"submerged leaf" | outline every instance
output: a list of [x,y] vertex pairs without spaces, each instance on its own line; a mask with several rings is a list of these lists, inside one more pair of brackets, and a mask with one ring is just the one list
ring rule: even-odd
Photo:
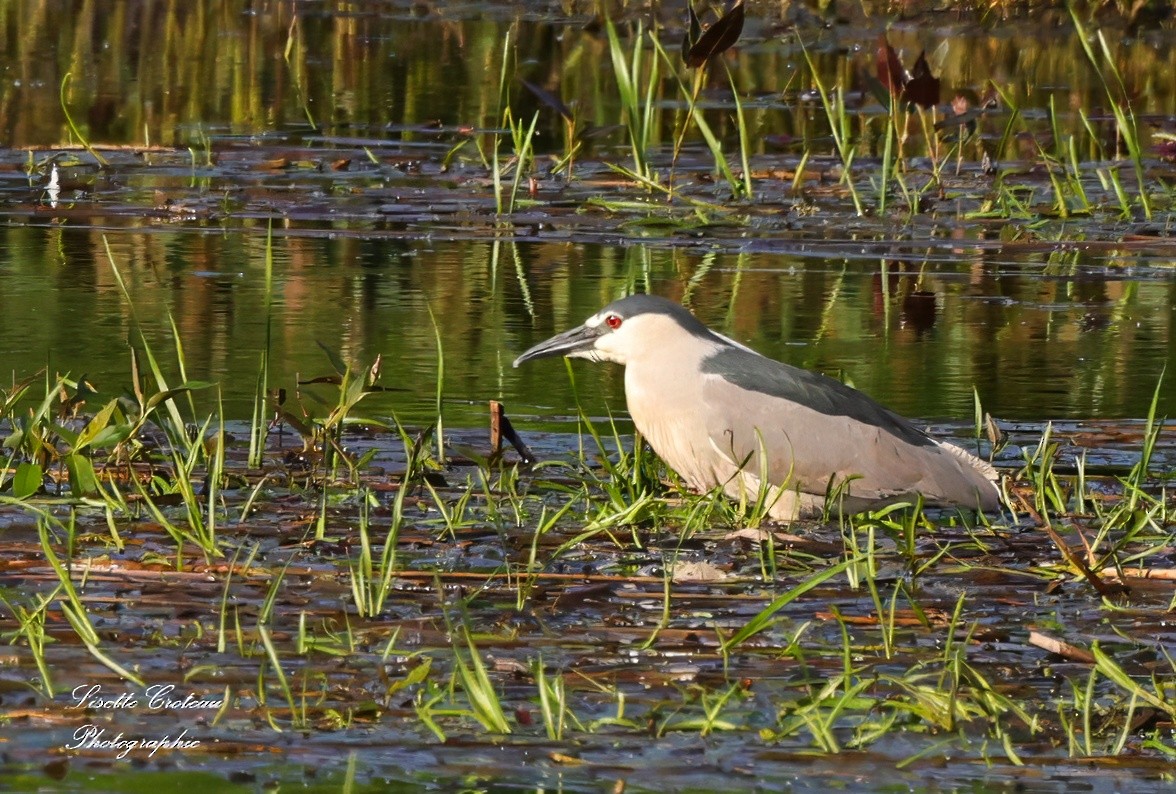
[[700,67],[709,59],[724,52],[735,44],[742,32],[745,16],[743,0],[736,0],[722,17],[708,28],[689,49],[684,59],[689,67]]
[[705,560],[699,561],[679,561],[672,566],[672,579],[675,583],[682,582],[713,582],[725,580],[729,576],[723,569]]

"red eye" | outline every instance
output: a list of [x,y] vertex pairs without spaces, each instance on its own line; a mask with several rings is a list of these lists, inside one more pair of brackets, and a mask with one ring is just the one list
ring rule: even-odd
[[610,314],[605,321],[609,328],[615,330],[619,328],[622,324],[622,318],[619,316],[614,314]]

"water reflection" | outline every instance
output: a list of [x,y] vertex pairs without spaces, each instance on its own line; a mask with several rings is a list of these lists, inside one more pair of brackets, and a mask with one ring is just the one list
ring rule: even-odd
[[[319,342],[360,366],[384,355],[384,384],[397,390],[372,397],[365,409],[425,422],[433,408],[437,356],[430,307],[440,327],[451,424],[481,425],[487,399],[502,398],[516,415],[565,416],[575,413],[575,398],[561,362],[539,362],[514,371],[509,364],[517,352],[587,316],[621,293],[644,288],[686,302],[704,321],[775,358],[843,377],[909,416],[971,419],[975,386],[986,408],[1007,419],[1144,416],[1159,372],[1167,361],[1174,284],[1166,275],[1132,280],[1106,278],[1102,263],[1071,256],[1062,267],[1044,255],[943,258],[924,262],[696,252],[640,246],[413,241],[289,235],[276,236],[271,383],[293,389],[296,380],[331,371]],[[168,312],[181,332],[188,377],[220,382],[229,416],[246,417],[265,336],[264,235],[237,232],[92,230],[57,226],[5,228],[0,253],[0,338],[5,370],[21,377],[42,368],[88,376],[108,396],[129,388],[127,341],[137,341],[131,310],[117,289],[103,246],[104,235],[129,284],[134,311],[158,356],[173,362]],[[576,366],[580,403],[592,414],[623,410],[622,382],[618,368]]]
[[[65,73],[71,73],[70,108],[82,131],[98,142],[205,147],[265,139],[278,143],[320,133],[337,136],[400,137],[406,144],[427,139],[429,129],[483,128],[500,125],[499,86],[503,56],[510,58],[509,84],[516,118],[527,119],[540,110],[540,151],[559,150],[563,144],[563,122],[514,78],[525,79],[551,92],[576,113],[579,130],[620,124],[620,111],[602,19],[611,14],[624,36],[640,23],[646,31],[655,25],[670,48],[679,40],[684,19],[675,4],[514,2],[429,3],[275,3],[261,8],[246,0],[196,0],[178,3],[18,0],[0,18],[0,67],[8,82],[0,98],[0,135],[12,146],[58,143],[64,122],[57,92]],[[993,26],[987,18],[893,20],[861,3],[838,6],[838,16],[820,16],[799,4],[753,3],[740,47],[730,61],[737,88],[745,94],[758,153],[771,141],[801,142],[829,135],[822,112],[800,98],[812,88],[798,41],[803,38],[826,82],[851,88],[853,103],[869,102],[863,74],[871,68],[875,39],[883,31],[908,61],[925,48],[948,96],[962,93],[974,102],[994,82],[1016,98],[1030,119],[1040,118],[1054,99],[1060,132],[1084,134],[1081,107],[1113,151],[1115,143],[1101,83],[1088,67],[1064,9],[1039,9],[1032,20]],[[1176,87],[1165,77],[1176,71],[1176,51],[1163,31],[1110,38],[1136,113],[1164,118],[1176,107]],[[732,133],[727,79],[717,70],[704,96],[709,118],[720,136]],[[1013,135],[996,151],[1006,120],[1001,116],[986,131],[991,157],[1003,160],[1037,157],[1036,142]],[[669,142],[679,96],[666,71],[655,93],[657,139]],[[624,150],[628,143],[620,134],[586,137],[584,144]],[[1037,141],[1050,148],[1053,129],[1044,124]],[[1092,146],[1078,156],[1096,157]],[[875,145],[863,141],[863,156]]]
[[[758,4],[729,66],[754,133],[753,158],[782,141],[787,154],[753,159],[761,192],[747,219],[700,212],[697,219],[613,216],[589,202],[602,195],[634,198],[598,160],[588,179],[568,181],[544,161],[540,205],[504,232],[489,181],[490,129],[502,124],[499,83],[505,56],[513,118],[539,117],[537,150],[551,155],[567,146],[562,122],[515,78],[541,85],[574,110],[587,156],[623,163],[628,155],[601,12],[610,11],[624,32],[657,20],[665,42],[680,34],[679,10],[638,4],[479,3],[278,3],[263,9],[243,0],[204,0],[177,4],[23,0],[6,5],[0,40],[0,133],[12,147],[58,145],[66,128],[58,91],[65,73],[72,75],[66,103],[85,134],[102,144],[139,144],[111,169],[98,169],[89,157],[61,158],[56,208],[47,206],[50,169],[38,153],[10,150],[0,156],[0,192],[7,221],[0,250],[0,347],[4,369],[20,378],[40,369],[89,376],[108,396],[128,388],[128,340],[138,343],[132,312],[113,280],[104,241],[127,277],[134,311],[157,354],[171,354],[169,312],[180,334],[189,377],[219,382],[229,416],[246,417],[266,334],[265,225],[275,222],[271,382],[293,390],[296,379],[330,372],[320,343],[361,367],[383,354],[387,393],[371,396],[364,409],[425,422],[432,410],[437,355],[432,318],[439,322],[451,423],[481,425],[487,398],[502,398],[516,415],[567,416],[576,403],[560,361],[509,369],[513,355],[628,291],[649,290],[686,302],[708,323],[774,357],[843,377],[910,416],[969,419],[975,388],[987,409],[1009,418],[1143,416],[1168,353],[1172,306],[1171,248],[1153,228],[1125,244],[1049,244],[1046,234],[1081,241],[1082,227],[966,219],[950,205],[980,206],[992,185],[974,186],[967,173],[942,193],[943,216],[873,216],[866,228],[787,190],[800,146],[812,147],[817,172],[801,192],[830,187],[829,126],[812,101],[797,38],[803,36],[825,81],[855,90],[862,160],[877,154],[876,106],[858,88],[885,20],[865,5],[843,7],[844,18],[826,20],[794,4]],[[1046,10],[1029,25],[893,24],[889,40],[907,55],[927,47],[945,86],[974,96],[991,79],[1022,103],[1021,121],[1011,127],[1009,108],[987,119],[962,159],[1041,161],[1041,146],[1065,161],[1056,135],[1069,136],[1083,164],[1111,154],[1101,87],[1060,12]],[[1137,113],[1167,122],[1176,104],[1176,52],[1157,30],[1112,41]],[[619,370],[578,370],[578,399],[593,415],[623,408]],[[674,81],[663,73],[652,92],[655,155],[666,160],[681,102]],[[730,89],[715,70],[701,96],[718,138],[734,141]],[[698,179],[712,169],[696,139],[686,141]],[[1123,236],[1113,218],[1098,230],[1104,240]]]

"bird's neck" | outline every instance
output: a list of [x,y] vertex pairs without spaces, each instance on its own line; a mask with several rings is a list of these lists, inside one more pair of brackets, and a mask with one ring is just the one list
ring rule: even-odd
[[699,410],[703,380],[700,376],[702,361],[720,347],[719,343],[701,343],[693,337],[683,343],[672,341],[654,350],[642,351],[627,362],[625,376],[626,399],[629,411],[639,430],[648,435],[647,429],[671,416],[682,415]]

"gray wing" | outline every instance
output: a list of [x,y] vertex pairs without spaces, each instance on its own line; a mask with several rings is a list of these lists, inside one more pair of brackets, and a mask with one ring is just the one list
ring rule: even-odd
[[912,445],[929,446],[937,443],[904,418],[884,407],[863,393],[825,375],[794,367],[765,357],[744,348],[728,348],[711,355],[701,363],[704,374],[713,374],[742,390],[768,398],[777,403],[792,403],[831,417],[843,417],[865,425],[877,427]]
[[989,498],[976,496],[996,491],[988,481],[991,473],[976,468],[981,462],[958,450],[949,449],[864,394],[835,380],[740,350],[724,350],[704,362],[703,410],[709,438],[715,452],[729,464],[757,476],[761,469],[760,448],[767,452],[767,470],[772,483],[823,497],[831,483],[850,481],[850,492],[857,498],[882,500],[918,491],[930,500],[974,505]]

